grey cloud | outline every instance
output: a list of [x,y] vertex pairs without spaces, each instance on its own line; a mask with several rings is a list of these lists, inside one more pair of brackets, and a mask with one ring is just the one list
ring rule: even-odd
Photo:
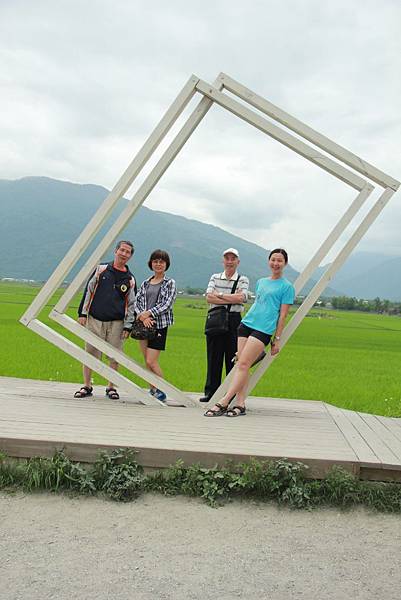
[[[401,38],[399,34],[401,7],[397,0],[365,0],[362,10],[359,0],[341,0],[328,4],[320,0],[242,3],[223,0],[216,2],[173,0],[97,2],[17,0],[0,4],[0,45],[1,61],[0,135],[3,160],[3,177],[43,175],[112,186],[166,110],[191,73],[212,81],[221,69],[282,108],[400,179],[401,169],[399,105],[401,98]],[[296,236],[297,224],[302,223],[302,236],[316,238],[316,222],[329,221],[348,201],[348,192],[310,165],[280,148],[215,106],[149,199],[149,205],[189,216],[202,216],[247,237],[253,234],[263,241],[266,230],[258,226],[266,217],[265,195],[269,197],[268,211],[272,235]],[[390,211],[386,210],[373,233],[386,244],[394,246],[396,232],[388,226]],[[401,219],[401,209],[395,207],[391,219]],[[309,222],[301,212],[313,211]]]

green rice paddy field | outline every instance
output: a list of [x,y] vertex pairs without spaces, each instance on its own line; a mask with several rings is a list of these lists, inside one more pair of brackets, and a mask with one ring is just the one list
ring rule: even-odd
[[[321,400],[346,408],[390,416],[401,416],[401,317],[338,311],[325,311],[320,309],[312,312],[303,322],[254,391],[253,395],[292,398]],[[1,334],[0,361],[0,376],[74,382],[81,382],[81,367],[79,363],[21,325],[18,320],[38,291],[38,287],[0,282],[0,328]],[[166,378],[182,390],[202,392],[205,375],[205,339],[203,333],[203,325],[206,309],[204,300],[180,297],[175,304],[175,325],[170,329],[167,351],[162,354],[161,363]],[[45,316],[50,311],[48,306],[41,316],[41,320],[80,344],[82,343]],[[136,341],[129,339],[125,346],[126,352],[137,360],[141,360]],[[76,317],[77,300],[68,311],[71,316]],[[104,382],[95,373],[94,383]]]

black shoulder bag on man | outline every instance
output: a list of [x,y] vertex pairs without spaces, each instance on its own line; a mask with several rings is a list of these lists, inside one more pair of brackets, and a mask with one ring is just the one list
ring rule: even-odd
[[[229,332],[229,314],[232,306],[231,303],[228,307],[224,306],[217,306],[209,310],[206,318],[205,329],[205,335],[214,336],[219,335],[223,335]],[[234,295],[240,276],[239,274],[233,285],[230,293]]]

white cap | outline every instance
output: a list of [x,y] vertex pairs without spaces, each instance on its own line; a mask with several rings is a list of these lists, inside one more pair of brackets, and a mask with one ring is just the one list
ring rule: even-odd
[[233,248],[228,248],[223,252],[223,256],[224,256],[229,253],[230,253],[234,254],[238,259],[239,257],[239,253],[237,249]]

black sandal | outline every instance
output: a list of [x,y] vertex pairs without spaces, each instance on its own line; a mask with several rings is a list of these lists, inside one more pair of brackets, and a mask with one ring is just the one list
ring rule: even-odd
[[114,400],[118,400],[120,397],[116,389],[112,387],[107,387],[105,392],[107,397],[110,399]]
[[92,396],[93,391],[93,387],[86,386],[82,386],[74,395],[74,398],[84,398],[90,396]]
[[226,416],[230,418],[235,417],[244,416],[246,415],[246,411],[245,407],[237,405],[233,407],[226,411]]
[[205,417],[218,417],[224,415],[227,411],[227,407],[220,404],[221,403],[216,403],[214,406],[219,408],[217,409],[220,409],[216,411],[212,410],[213,407],[212,408],[207,410],[204,414]]

